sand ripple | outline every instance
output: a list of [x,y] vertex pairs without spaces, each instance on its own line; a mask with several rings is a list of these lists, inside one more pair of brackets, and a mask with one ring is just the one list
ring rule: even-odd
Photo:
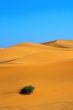
[[68,102],[66,103],[62,103],[48,104],[43,105],[45,104],[41,105],[35,106],[24,107],[26,106],[22,106],[8,107],[0,107],[0,110],[73,110],[73,103],[72,102]]

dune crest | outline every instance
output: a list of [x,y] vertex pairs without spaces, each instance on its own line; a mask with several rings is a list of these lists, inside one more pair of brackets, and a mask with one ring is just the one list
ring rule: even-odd
[[[10,64],[31,64],[29,65],[34,64],[45,64],[49,63],[48,64],[52,63],[59,62],[66,60],[72,59],[73,57],[73,51],[69,49],[68,50],[64,47],[61,45],[59,44],[63,44],[64,46],[63,40],[58,40],[56,41],[55,41],[47,43],[47,45],[53,45],[53,48],[50,48],[50,46],[46,46],[46,43],[45,45],[41,44],[31,43],[24,43],[18,44],[8,48],[6,48],[2,50],[0,50],[0,64],[5,64],[3,63],[7,64],[5,63]],[[57,47],[59,48],[63,47],[61,48],[65,48],[63,50],[57,49]],[[59,57],[58,58],[58,59],[55,58]],[[70,52],[67,51],[69,50]],[[70,54],[70,58],[69,56]]]
[[61,48],[73,48],[73,40],[54,40],[56,41],[47,42],[43,43],[44,45],[56,47]]

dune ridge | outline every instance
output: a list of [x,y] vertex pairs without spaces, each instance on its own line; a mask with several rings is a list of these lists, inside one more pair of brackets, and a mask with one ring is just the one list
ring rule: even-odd
[[48,46],[54,46],[60,48],[73,48],[73,40],[57,40],[53,41],[44,43],[41,43]]

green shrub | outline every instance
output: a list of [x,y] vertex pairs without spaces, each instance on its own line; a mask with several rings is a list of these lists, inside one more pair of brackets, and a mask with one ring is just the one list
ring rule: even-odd
[[33,92],[34,88],[34,87],[30,85],[31,86],[27,86],[23,87],[20,91],[20,94],[27,95],[31,94]]

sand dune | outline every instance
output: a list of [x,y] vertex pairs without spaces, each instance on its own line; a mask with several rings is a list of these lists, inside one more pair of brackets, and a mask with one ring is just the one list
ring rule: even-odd
[[73,40],[57,40],[53,41],[44,43],[41,43],[48,46],[52,46],[60,48],[73,48]]
[[[48,43],[39,44],[31,43],[24,43],[13,46],[8,48],[0,49],[0,110],[73,110],[73,42],[72,44],[73,41],[72,41],[59,40]],[[35,88],[34,92],[30,95],[26,96],[27,95],[23,95],[23,96],[19,94],[19,90],[26,85],[33,85]]]

